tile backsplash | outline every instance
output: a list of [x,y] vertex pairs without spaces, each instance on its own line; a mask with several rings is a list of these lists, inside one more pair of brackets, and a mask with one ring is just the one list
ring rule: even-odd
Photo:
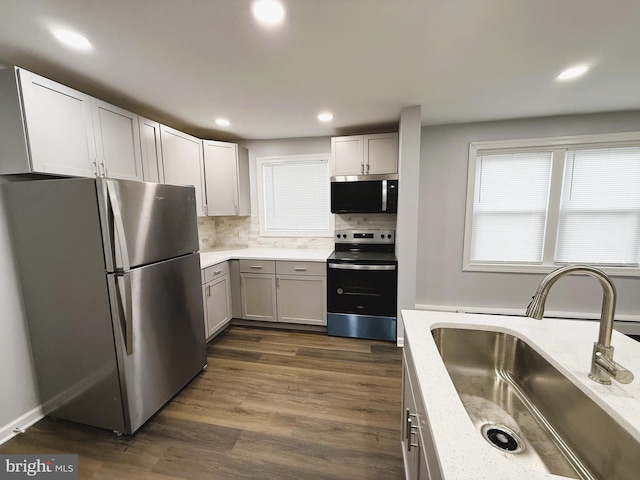
[[[206,250],[216,248],[269,247],[292,248],[333,248],[333,238],[303,237],[270,237],[260,236],[259,217],[255,215],[246,217],[198,217],[198,226],[200,241],[200,250]],[[335,229],[363,229],[367,228],[384,229],[395,229],[396,221],[396,214],[345,214],[335,216]]]

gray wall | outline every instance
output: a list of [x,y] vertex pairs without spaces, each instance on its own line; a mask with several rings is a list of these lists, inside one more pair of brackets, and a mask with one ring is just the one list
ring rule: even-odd
[[[39,406],[37,388],[35,383],[25,316],[22,301],[9,233],[5,218],[2,195],[0,195],[0,322],[1,328],[0,345],[0,441],[11,432],[15,420]],[[4,180],[0,179],[0,190]],[[24,425],[23,421],[20,426]]]
[[249,149],[249,156],[251,187],[251,207],[252,215],[258,215],[257,190],[257,181],[256,158],[265,157],[331,153],[331,137],[306,137],[304,138],[295,138],[264,140],[245,141],[240,143]]
[[[479,141],[635,131],[640,130],[640,111],[630,112],[541,118],[524,120],[423,127],[421,149],[417,283],[416,304],[423,305],[485,307],[492,309],[525,309],[543,275],[536,274],[462,272],[468,152],[469,142]],[[599,317],[601,301],[600,287],[596,281],[587,277],[573,277],[560,280],[551,292],[547,304],[547,311],[588,312]],[[640,316],[640,277],[614,277],[619,296],[617,313]]]
[[[401,309],[412,309],[415,305],[416,283],[416,268],[418,213],[415,207],[418,201],[420,190],[419,176],[421,139],[421,106],[413,106],[402,109],[400,118],[399,133],[399,192],[396,237],[396,255],[398,259],[398,318],[401,318]],[[404,329],[403,324],[400,320],[397,324],[397,342],[399,346],[404,345]]]

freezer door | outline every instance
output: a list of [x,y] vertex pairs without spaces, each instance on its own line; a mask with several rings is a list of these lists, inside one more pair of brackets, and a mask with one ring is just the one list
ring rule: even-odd
[[194,187],[177,186],[142,182],[101,178],[96,180],[103,233],[107,271],[125,271],[138,266],[146,265],[194,252],[199,251],[195,194]]
[[206,366],[206,348],[204,334],[204,318],[200,279],[200,266],[198,253],[135,269],[119,274],[109,274],[108,279],[121,385],[125,410],[126,433],[133,433]]

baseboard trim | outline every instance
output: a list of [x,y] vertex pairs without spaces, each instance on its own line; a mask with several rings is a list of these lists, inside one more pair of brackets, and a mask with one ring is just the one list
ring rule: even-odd
[[15,430],[25,430],[43,418],[44,416],[41,406],[38,406],[14,420],[10,422],[6,425],[0,428],[0,445],[4,443],[22,432]]

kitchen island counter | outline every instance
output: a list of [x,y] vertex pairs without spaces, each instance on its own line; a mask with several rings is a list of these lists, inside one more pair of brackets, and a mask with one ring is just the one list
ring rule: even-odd
[[618,332],[613,331],[612,344],[615,348],[614,359],[635,374],[637,379],[625,386],[614,381],[611,385],[599,385],[588,378],[593,343],[598,337],[598,323],[590,321],[564,320],[546,318],[539,320],[524,317],[403,310],[402,315],[405,331],[405,346],[409,344],[419,390],[422,397],[443,479],[471,479],[478,480],[500,478],[552,479],[565,478],[514,463],[508,459],[510,454],[497,451],[483,439],[472,423],[442,361],[431,333],[433,329],[444,327],[494,331],[508,333],[519,337],[541,354],[596,403],[610,413],[636,440],[640,440],[640,344]]

